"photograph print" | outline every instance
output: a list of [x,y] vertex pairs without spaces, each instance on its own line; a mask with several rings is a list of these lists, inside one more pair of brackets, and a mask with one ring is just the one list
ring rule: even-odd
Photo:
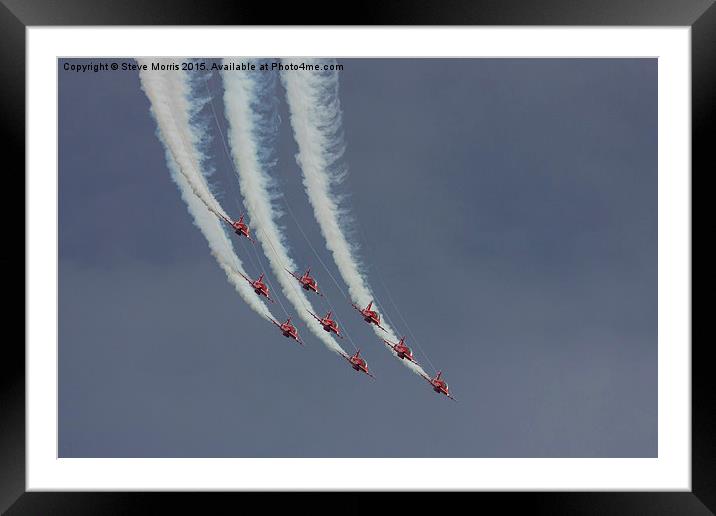
[[142,58],[58,59],[59,202],[58,451],[60,458],[254,457],[265,458],[657,457],[657,98],[658,61],[654,58]]

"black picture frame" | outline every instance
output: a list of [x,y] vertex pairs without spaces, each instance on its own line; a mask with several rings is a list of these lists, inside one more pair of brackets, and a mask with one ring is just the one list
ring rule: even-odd
[[[371,6],[357,3],[341,5],[299,2],[276,9],[274,4],[233,1],[194,2],[187,0],[137,0],[117,2],[106,0],[0,0],[0,68],[2,91],[0,98],[0,124],[6,164],[6,179],[16,179],[16,204],[2,204],[5,237],[1,259],[10,280],[20,281],[19,269],[25,271],[25,227],[17,223],[25,205],[25,182],[20,170],[25,168],[25,31],[27,27],[53,25],[334,25],[593,25],[690,26],[692,31],[692,169],[703,174],[713,171],[710,138],[716,116],[716,7],[713,0],[601,0],[554,0],[535,2],[448,0],[433,2],[407,0],[377,2]],[[0,376],[0,509],[10,515],[33,514],[130,514],[142,509],[163,514],[171,502],[188,512],[215,513],[219,505],[258,502],[256,493],[25,493],[25,361],[24,338],[10,338],[6,332]],[[480,508],[496,506],[502,511],[520,510],[539,514],[714,514],[716,508],[716,426],[714,422],[716,390],[707,355],[708,344],[692,339],[692,492],[511,493],[452,493],[459,505]],[[355,512],[374,505],[377,494],[347,495],[343,493],[321,494],[320,503],[305,493],[283,495],[287,507],[334,510],[336,506]],[[447,511],[442,498],[419,493],[401,497],[402,510],[416,508],[429,510],[432,504]],[[25,307],[6,292],[6,321],[19,325]],[[25,326],[19,333],[25,337]]]

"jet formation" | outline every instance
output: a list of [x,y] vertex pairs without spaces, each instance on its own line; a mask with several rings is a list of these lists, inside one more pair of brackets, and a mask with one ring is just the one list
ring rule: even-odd
[[[319,291],[317,280],[311,274],[310,266],[302,274],[286,269],[289,274],[295,279],[303,290],[324,297],[323,293]],[[324,316],[320,316],[308,310],[311,315],[326,332],[344,340],[341,329],[338,324],[332,310],[327,312]],[[406,337],[402,336],[397,343],[382,339],[392,350],[399,359],[419,365],[415,358],[412,349],[405,344]],[[373,300],[364,309],[352,302],[351,305],[365,322],[387,332],[381,324],[380,314],[372,308]],[[374,378],[365,359],[360,354],[362,350],[358,349],[352,356],[341,352],[342,356],[353,370]],[[438,371],[434,378],[421,373],[421,377],[427,381],[434,392],[446,396],[452,400],[457,401],[450,393],[448,385],[442,376],[442,371]],[[247,238],[251,243],[256,243],[251,236],[249,225],[245,222],[243,213],[238,220],[234,221],[222,216],[221,218],[239,238]],[[265,273],[261,273],[258,278],[254,280],[239,272],[243,278],[247,281],[257,295],[274,303],[275,301],[271,296],[269,287],[264,279]],[[270,318],[271,323],[278,328],[282,335],[304,346],[297,329],[290,317],[282,323]]]

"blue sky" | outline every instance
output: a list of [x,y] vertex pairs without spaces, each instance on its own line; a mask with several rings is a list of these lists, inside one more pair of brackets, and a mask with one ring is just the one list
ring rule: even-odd
[[[319,281],[354,340],[361,346],[377,381],[355,373],[300,326],[307,348],[296,347],[244,305],[209,252],[170,178],[147,99],[134,72],[74,73],[59,69],[59,451],[65,457],[639,457],[657,454],[657,61],[653,59],[422,59],[342,60],[341,90],[350,174],[341,188],[360,228],[355,235],[374,290],[384,304],[389,292],[429,360],[444,371],[459,404],[440,397],[387,353],[323,271],[291,218],[282,218],[296,263],[312,265]],[[282,98],[277,181],[306,235],[338,278],[304,193],[285,102]],[[220,201],[235,216],[241,206],[226,156],[216,140],[211,154]],[[244,246],[234,246],[250,273],[254,274]],[[400,333],[407,332],[397,313],[387,311]],[[220,78],[212,77],[211,89],[220,94]]]

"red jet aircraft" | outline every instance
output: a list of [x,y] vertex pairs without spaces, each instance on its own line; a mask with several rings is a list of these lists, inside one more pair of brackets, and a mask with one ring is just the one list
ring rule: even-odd
[[398,343],[393,343],[387,340],[383,339],[386,344],[392,348],[399,358],[408,360],[416,364],[418,363],[414,358],[411,350],[404,342],[406,337],[402,336]]
[[231,227],[238,236],[243,236],[253,243],[255,242],[250,235],[250,230],[247,224],[243,220],[243,213],[237,221],[232,221],[226,217],[222,217],[227,224]]
[[380,316],[376,310],[370,310],[373,302],[371,301],[366,308],[362,309],[354,304],[352,304],[353,308],[360,312],[364,320],[370,324],[374,324],[378,327],[387,332],[380,324]]
[[360,350],[359,348],[353,356],[343,355],[345,359],[349,362],[350,366],[356,371],[362,372],[373,378],[375,378],[369,371],[367,363],[360,355]]
[[297,330],[295,326],[291,324],[291,320],[289,317],[285,323],[280,324],[273,319],[270,320],[274,325],[278,327],[284,336],[288,338],[291,338],[296,341],[303,346],[304,344],[298,335]]
[[252,287],[257,295],[265,297],[274,304],[275,300],[270,297],[269,289],[263,280],[264,273],[261,274],[258,279],[252,280],[240,272],[239,273]]
[[343,340],[343,336],[340,334],[340,330],[335,320],[331,319],[332,312],[330,310],[323,318],[319,317],[315,314],[309,310],[308,310],[311,315],[321,324],[326,332],[333,333]]
[[300,284],[303,289],[308,291],[312,291],[323,297],[323,294],[318,291],[317,283],[315,279],[310,276],[310,267],[300,276],[291,271],[286,269],[288,273],[298,280]]
[[442,374],[440,370],[434,378],[429,378],[428,376],[422,375],[430,384],[434,391],[437,393],[445,395],[454,401],[458,401],[449,394],[449,388],[447,382],[441,378]]

